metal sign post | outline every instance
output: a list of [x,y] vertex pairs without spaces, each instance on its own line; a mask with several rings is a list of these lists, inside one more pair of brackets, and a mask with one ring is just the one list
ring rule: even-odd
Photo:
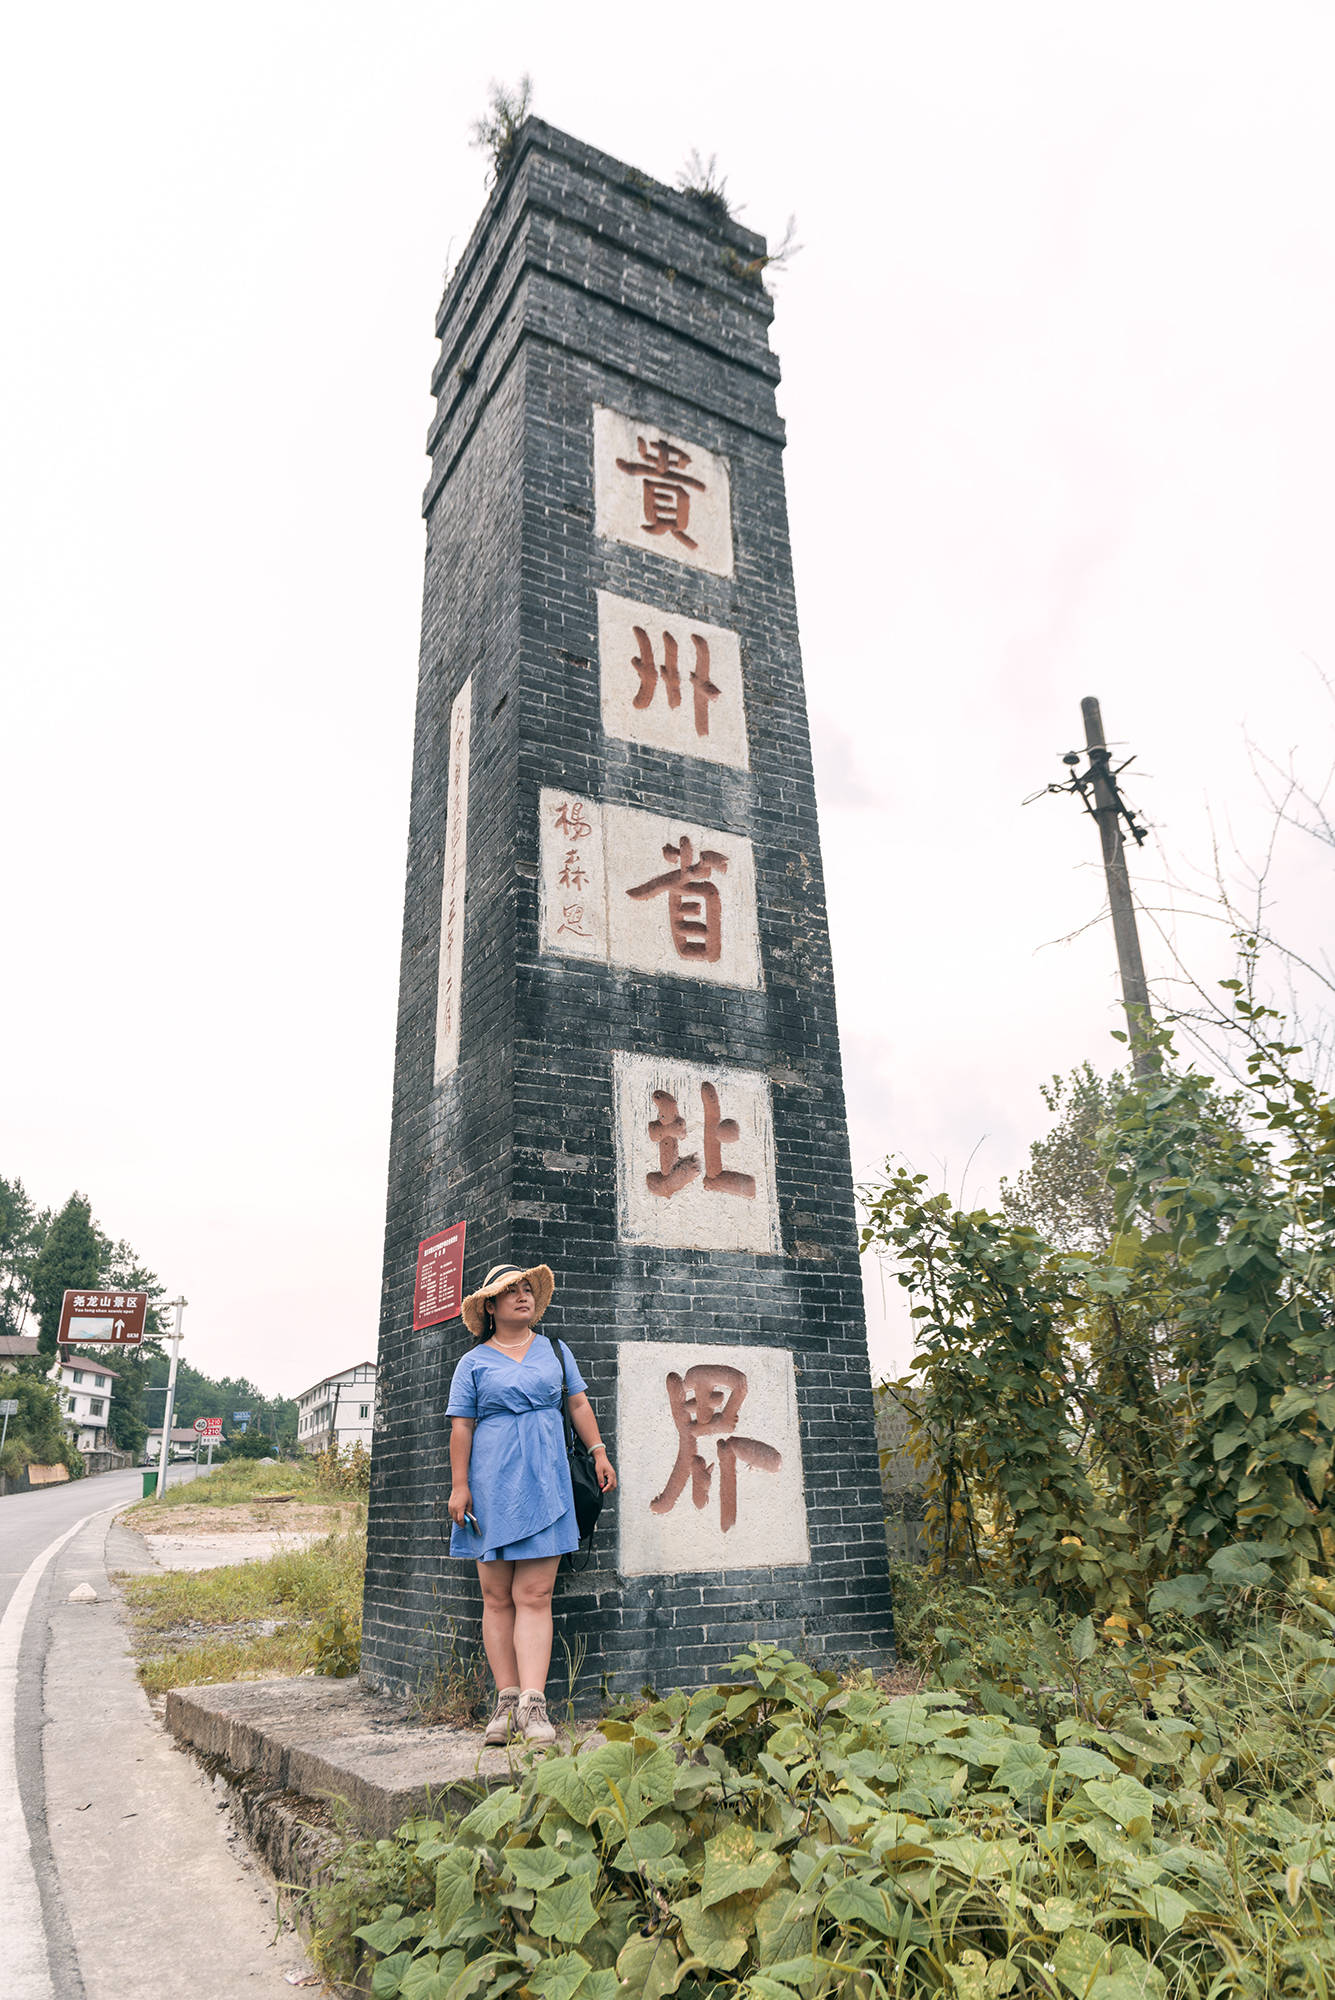
[[3,1426],[0,1430],[0,1455],[4,1451],[9,1418],[18,1412],[18,1403],[16,1399],[5,1399],[0,1401],[0,1418],[3,1418]]
[[157,1481],[154,1496],[160,1500],[165,1494],[172,1422],[174,1414],[175,1395],[180,1343],[182,1335],[182,1317],[187,1301],[182,1297],[168,1303],[175,1307],[175,1320],[171,1340],[171,1356],[165,1405]]

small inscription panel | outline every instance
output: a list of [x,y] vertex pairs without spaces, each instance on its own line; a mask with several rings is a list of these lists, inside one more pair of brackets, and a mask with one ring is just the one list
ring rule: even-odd
[[458,1068],[460,1042],[460,1002],[462,971],[471,718],[471,674],[452,703],[449,734],[449,764],[443,868],[434,1067],[434,1080],[437,1085]]
[[739,639],[737,633],[599,590],[598,601],[602,722],[607,733],[654,747],[744,769],[749,768]]
[[764,1073],[720,1065],[708,1068],[668,1057],[615,1052],[613,1063],[620,1238],[626,1242],[778,1254],[782,1247],[778,1212],[770,1083]]
[[761,986],[754,853],[748,838],[546,788],[540,794],[541,945],[544,951],[602,960],[636,970],[749,988]]
[[750,1346],[706,1346],[693,1343],[622,1342],[618,1350],[619,1569],[625,1576],[807,1564],[810,1552],[792,1351]]
[[667,433],[657,424],[602,407],[594,407],[595,526],[598,534],[698,569],[730,577],[734,568],[730,502],[730,479],[727,461],[694,443]]

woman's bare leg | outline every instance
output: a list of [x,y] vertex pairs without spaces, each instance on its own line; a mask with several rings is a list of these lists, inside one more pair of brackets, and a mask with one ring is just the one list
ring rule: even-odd
[[509,1566],[513,1572],[510,1588],[513,1606],[512,1636],[518,1683],[522,1690],[545,1690],[553,1639],[551,1599],[560,1556],[517,1560]]
[[516,1565],[511,1561],[495,1560],[476,1564],[483,1597],[482,1630],[483,1642],[488,1664],[498,1689],[522,1686],[516,1659],[515,1640],[516,1607],[512,1597],[512,1582]]

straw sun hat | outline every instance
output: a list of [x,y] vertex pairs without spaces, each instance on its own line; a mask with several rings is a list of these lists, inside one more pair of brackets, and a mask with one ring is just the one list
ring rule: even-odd
[[463,1301],[461,1315],[465,1324],[476,1339],[483,1337],[486,1327],[484,1301],[495,1297],[521,1278],[527,1278],[534,1292],[535,1304],[532,1325],[541,1319],[551,1301],[554,1289],[554,1274],[545,1263],[526,1269],[510,1264],[497,1264],[488,1272],[481,1286]]

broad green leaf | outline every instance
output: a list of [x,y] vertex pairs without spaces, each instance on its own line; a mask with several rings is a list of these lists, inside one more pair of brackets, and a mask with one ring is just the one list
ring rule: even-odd
[[1252,1587],[1270,1585],[1274,1579],[1268,1563],[1260,1558],[1258,1545],[1240,1543],[1230,1545],[1216,1552],[1207,1562],[1207,1568],[1218,1583],[1231,1587]]
[[523,1806],[523,1798],[518,1788],[506,1787],[490,1794],[476,1805],[459,1825],[458,1834],[463,1835],[474,1834],[485,1840],[493,1839],[519,1816]]
[[801,1946],[810,1942],[812,1918],[819,1904],[819,1896],[807,1888],[792,1891],[784,1890],[766,1896],[757,1907],[755,1915],[755,1932],[758,1956],[768,1965],[798,1952]]
[[465,1961],[463,1951],[451,1950],[438,1955],[433,1951],[415,1959],[402,1979],[400,1990],[400,2000],[447,2000],[450,1987],[463,1969]]
[[753,1919],[745,1898],[731,1899],[705,1908],[699,1895],[673,1903],[672,1908],[680,1920],[684,1937],[692,1955],[711,1968],[723,1971],[731,1970],[745,1955]]
[[474,1900],[473,1886],[479,1861],[477,1851],[456,1848],[438,1863],[436,1873],[435,1921],[443,1937],[472,1911]]
[[545,1960],[528,1974],[527,1985],[536,2000],[573,2000],[573,1996],[582,1988],[592,1968],[588,1960],[578,1953],[569,1951]]
[[1193,1912],[1195,1906],[1175,1890],[1162,1883],[1135,1888],[1130,1892],[1147,1915],[1169,1932],[1178,1930]]
[[728,1898],[763,1887],[778,1864],[778,1857],[771,1852],[758,1849],[754,1834],[746,1827],[735,1825],[726,1827],[706,1843],[700,1901],[705,1909]]
[[1077,1662],[1084,1663],[1094,1658],[1097,1651],[1097,1641],[1092,1614],[1088,1615],[1076,1624],[1071,1634],[1071,1643],[1073,1655]]
[[562,1943],[578,1944],[597,1921],[597,1914],[593,1907],[587,1880],[565,1880],[543,1890],[536,1899],[530,1928],[540,1936],[553,1937]]
[[1148,1605],[1151,1616],[1159,1616],[1168,1613],[1180,1613],[1190,1616],[1198,1615],[1208,1607],[1221,1602],[1208,1577],[1201,1573],[1186,1573],[1156,1584],[1150,1593]]
[[825,1909],[841,1922],[864,1924],[884,1936],[895,1935],[898,1925],[888,1894],[857,1876],[850,1876],[835,1885],[826,1897]]
[[376,2000],[395,2000],[400,1991],[402,1977],[411,1962],[412,1954],[408,1951],[399,1951],[379,1960],[373,1968],[371,1976],[371,1991]]
[[1124,1776],[1112,1781],[1092,1780],[1084,1782],[1082,1789],[1086,1799],[1121,1827],[1129,1829],[1138,1821],[1152,1819],[1155,1801],[1148,1789],[1133,1778]]
[[1063,1986],[1079,2000],[1087,2000],[1094,1979],[1108,1968],[1110,1957],[1109,1948],[1099,1937],[1085,1930],[1071,1929],[1064,1932],[1060,1938],[1052,1959],[1053,1970]]
[[681,1962],[672,1940],[661,1934],[650,1937],[633,1936],[618,1955],[616,1972],[624,1991],[638,2000],[662,2000],[674,1991]]
[[502,1854],[502,1860],[522,1888],[539,1890],[548,1888],[568,1872],[570,1862],[574,1857],[551,1847],[539,1845],[535,1847],[507,1847]]
[[1069,1774],[1078,1780],[1094,1778],[1112,1778],[1118,1776],[1118,1767],[1102,1753],[1088,1746],[1068,1743],[1057,1752],[1057,1768],[1059,1772]]
[[612,1858],[612,1866],[624,1870],[633,1870],[644,1863],[661,1861],[674,1852],[678,1836],[678,1829],[670,1824],[651,1823],[635,1827]]
[[1028,1797],[1045,1790],[1049,1782],[1052,1761],[1049,1753],[1036,1744],[1020,1742],[1012,1746],[996,1770],[993,1785],[1020,1797]]
[[539,1795],[553,1797],[572,1820],[583,1827],[588,1827],[599,1807],[608,1804],[610,1797],[605,1783],[601,1778],[587,1779],[574,1757],[548,1757],[538,1766],[534,1779],[534,1788]]
[[426,1926],[427,1919],[420,1912],[392,1918],[385,1916],[356,1930],[353,1934],[380,1955],[387,1956],[394,1952],[407,1938],[420,1935]]
[[1080,1922],[1082,1911],[1075,1901],[1061,1896],[1050,1898],[1034,1905],[1034,1914],[1044,1930],[1054,1933],[1064,1932]]

